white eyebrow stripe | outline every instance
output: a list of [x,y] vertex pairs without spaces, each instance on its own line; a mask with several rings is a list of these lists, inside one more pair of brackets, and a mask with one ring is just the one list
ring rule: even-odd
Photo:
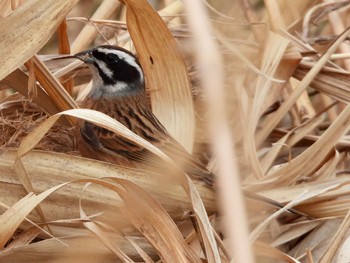
[[95,60],[98,65],[98,66],[107,76],[111,78],[113,76],[113,72],[108,68],[105,62],[99,60]]
[[134,57],[129,54],[119,50],[114,49],[102,48],[98,48],[97,50],[106,54],[111,53],[116,55],[121,59],[122,59],[128,63],[129,64],[135,67],[138,71],[140,75],[142,83],[144,81],[143,76],[143,72],[141,68],[137,62],[136,62]]

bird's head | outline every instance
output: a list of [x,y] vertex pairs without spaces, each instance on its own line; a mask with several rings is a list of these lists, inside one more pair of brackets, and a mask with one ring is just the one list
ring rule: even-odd
[[137,94],[144,91],[144,75],[140,64],[136,57],[128,50],[114,46],[108,46],[99,46],[95,48],[75,54],[74,56],[89,65],[92,71],[93,83],[92,89],[90,93],[91,96],[97,98],[105,96],[111,98],[115,96],[125,96]]

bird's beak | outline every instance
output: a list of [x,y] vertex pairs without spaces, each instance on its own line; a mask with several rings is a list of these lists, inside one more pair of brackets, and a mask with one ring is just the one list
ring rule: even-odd
[[85,51],[75,54],[74,57],[79,59],[83,61],[85,63],[89,64],[93,63],[92,50],[89,50]]

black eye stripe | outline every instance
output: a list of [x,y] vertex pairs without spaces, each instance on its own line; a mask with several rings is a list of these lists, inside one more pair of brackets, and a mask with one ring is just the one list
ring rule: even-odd
[[110,64],[108,66],[111,70],[113,73],[113,78],[119,80],[119,81],[130,82],[136,81],[140,79],[140,75],[138,71],[135,67],[131,65],[127,62],[123,60],[119,60],[119,62]]
[[118,55],[112,53],[108,53],[97,51],[99,50],[94,50],[93,53],[93,55],[96,59],[107,62],[111,62],[119,60],[119,59]]
[[109,53],[105,55],[106,62],[109,63],[117,63],[120,59],[117,55],[112,53]]

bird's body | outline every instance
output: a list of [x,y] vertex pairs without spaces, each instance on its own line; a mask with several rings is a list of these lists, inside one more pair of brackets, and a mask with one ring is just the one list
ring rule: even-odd
[[[93,88],[82,103],[82,107],[96,110],[104,113],[117,120],[136,134],[158,147],[174,161],[183,168],[186,173],[193,178],[205,181],[212,185],[213,175],[197,160],[182,147],[167,131],[152,112],[147,102],[143,72],[141,67],[135,56],[120,47],[102,46],[97,48],[75,55],[89,65],[93,74]],[[127,140],[103,128],[86,121],[79,121],[77,127],[78,148],[83,156],[118,164],[136,167],[164,167],[160,158],[132,141]]]

